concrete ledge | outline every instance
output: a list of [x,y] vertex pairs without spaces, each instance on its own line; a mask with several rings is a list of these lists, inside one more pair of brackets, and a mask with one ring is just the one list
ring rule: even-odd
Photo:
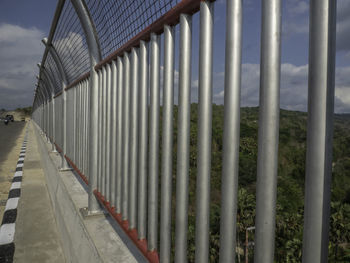
[[60,236],[62,240],[63,248],[67,262],[82,262],[86,263],[107,262],[148,262],[115,221],[107,214],[99,216],[83,219],[79,209],[86,207],[88,202],[87,190],[82,180],[75,175],[72,171],[59,172],[58,169],[60,162],[60,158],[59,154],[50,152],[51,146],[43,140],[39,133],[39,129],[33,122],[32,127],[35,131],[37,141],[42,160],[43,170],[44,170],[51,201]]

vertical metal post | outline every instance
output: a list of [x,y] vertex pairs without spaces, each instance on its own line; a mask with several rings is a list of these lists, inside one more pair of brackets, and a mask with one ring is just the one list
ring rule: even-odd
[[175,262],[180,263],[187,262],[187,243],[188,221],[188,198],[189,170],[190,117],[191,79],[191,57],[192,27],[192,18],[190,15],[182,14],[180,16],[180,50],[179,73],[179,88],[178,111],[178,122],[177,145],[177,164],[176,187],[176,216],[175,249]]
[[132,48],[131,53],[131,77],[130,100],[130,151],[129,174],[128,172],[130,178],[129,183],[129,228],[132,229],[136,228],[137,220],[137,170],[138,162],[137,158],[138,150],[138,137],[137,139],[138,131],[138,74],[138,52],[136,48]]
[[[66,161],[65,157],[67,149],[67,97],[65,88],[68,82],[67,81],[66,73],[65,73],[63,65],[56,51],[53,46],[48,46],[51,55],[57,66],[59,70],[62,83],[62,93],[61,97],[62,105],[61,111],[62,109],[62,141],[61,166],[60,171],[70,170],[70,169]],[[45,39],[43,39],[43,43],[47,46],[47,43]]]
[[111,199],[110,192],[110,179],[111,175],[110,170],[110,148],[111,142],[110,144],[111,130],[111,69],[110,64],[107,64],[106,67],[106,127],[105,125],[106,133],[106,139],[105,150],[106,154],[105,159],[106,159],[105,180],[105,196],[108,201],[112,200]]
[[174,79],[174,36],[173,27],[166,25],[164,28],[164,77],[163,100],[162,131],[162,155],[161,172],[162,176],[161,183],[161,215],[160,238],[160,262],[170,262],[171,256],[170,254],[171,250],[171,212],[172,190],[172,174],[173,130],[173,113],[174,93],[173,89]]
[[77,155],[77,159],[75,164],[76,164],[78,168],[80,167],[81,151],[82,153],[81,144],[81,123],[82,119],[81,104],[81,86],[79,82],[75,87],[74,89],[78,90],[77,91],[77,101],[74,103],[77,103],[77,109],[78,113],[77,118],[77,151],[78,149]]
[[119,215],[121,213],[122,185],[122,163],[123,159],[122,157],[123,151],[122,153],[123,147],[122,149],[123,143],[122,144],[123,136],[123,98],[123,62],[121,57],[117,57],[117,75],[118,73],[117,80],[117,142],[116,149],[117,147],[116,160],[116,166],[117,164],[116,171],[116,211]]
[[323,263],[328,262],[328,252],[330,209],[332,163],[332,149],[333,127],[335,75],[335,50],[336,28],[336,1],[328,0],[310,0],[310,33],[309,56],[309,78],[308,101],[308,118],[307,141],[306,168],[305,195],[304,225],[303,240],[303,263],[318,262]]
[[275,230],[275,213],[277,189],[278,148],[279,130],[279,110],[280,66],[281,24],[281,0],[266,0],[262,2],[262,22],[261,45],[260,82],[260,100],[259,119],[258,142],[258,155],[256,205],[255,239],[254,262],[273,262],[274,256]]
[[118,137],[117,130],[117,121],[118,123],[117,114],[117,88],[118,90],[117,83],[117,66],[115,61],[112,61],[111,68],[111,101],[112,105],[111,106],[111,141],[110,145],[111,149],[110,148],[111,153],[110,162],[110,172],[111,176],[110,187],[111,199],[110,197],[111,206],[116,206],[116,185],[117,157],[117,135]]
[[236,234],[236,228],[237,200],[239,167],[238,163],[239,159],[240,114],[240,100],[241,78],[242,36],[242,0],[228,0],[226,6],[226,35],[225,66],[225,81],[224,114],[223,154],[222,182],[221,191],[222,195],[220,231],[220,263],[226,263],[235,262]]
[[209,215],[210,193],[211,154],[212,122],[212,59],[213,53],[212,49],[213,45],[213,3],[203,0],[200,4],[200,36],[199,75],[198,120],[198,137],[197,164],[196,197],[196,247],[195,258],[196,262],[208,262],[209,254]]
[[86,134],[86,117],[87,113],[86,106],[86,102],[85,98],[86,94],[86,84],[85,86],[86,80],[83,80],[82,83],[82,95],[83,115],[83,119],[82,138],[82,170],[83,174],[86,174],[86,168],[85,157],[87,152],[85,140]]
[[56,108],[55,104],[54,93],[52,93],[52,151],[53,153],[57,153],[56,146],[55,148],[56,136],[56,122],[55,111],[56,113],[55,106]]
[[79,160],[79,164],[78,168],[82,171],[82,166],[83,148],[83,135],[82,137],[83,131],[84,116],[83,105],[83,86],[81,81],[78,87],[79,87],[79,98],[80,116],[80,123],[79,142],[80,144],[79,149],[80,153]]
[[123,67],[124,71],[123,80],[123,125],[122,123],[123,129],[123,133],[122,146],[123,150],[122,155],[122,216],[123,220],[128,220],[129,216],[128,205],[128,196],[129,176],[128,172],[129,158],[129,146],[130,138],[129,140],[130,124],[130,118],[129,120],[130,114],[130,61],[128,53],[124,53],[124,63]]
[[54,144],[56,139],[55,132],[55,107],[54,90],[53,81],[50,75],[44,66],[43,68],[39,62],[38,67],[43,71],[41,71],[44,75],[48,81],[51,88],[51,92],[52,104],[51,102],[52,109],[51,113],[52,130],[51,134],[52,138],[52,152],[57,152],[56,149],[55,144]]
[[148,72],[147,49],[145,41],[140,41],[140,60],[139,67],[140,65],[139,74],[140,76],[139,79],[139,136],[138,141],[139,139],[138,172],[138,216],[138,236],[141,240],[146,238],[147,206],[147,171],[148,163],[147,165],[148,142],[147,137],[148,139]]
[[97,119],[98,125],[98,146],[97,144],[98,152],[98,168],[97,172],[98,180],[98,185],[97,189],[98,189],[100,193],[102,190],[102,137],[103,139],[102,132],[102,118],[103,120],[102,111],[102,101],[103,96],[102,93],[103,89],[102,68],[98,73],[98,79],[99,87],[97,93],[98,91],[98,106],[97,104],[98,110],[98,121]]
[[93,68],[90,71],[90,94],[89,99],[90,104],[89,135],[89,169],[88,167],[89,173],[88,206],[88,210],[90,214],[96,213],[101,210],[98,204],[93,192],[97,187],[97,177],[98,165],[97,161],[98,137],[97,138],[98,132],[98,78],[97,74]]
[[97,74],[94,68],[97,63],[101,60],[101,54],[99,46],[98,39],[95,28],[90,15],[86,7],[86,4],[81,1],[83,0],[71,0],[72,4],[73,5],[78,16],[85,34],[90,56],[90,127],[90,138],[89,167],[90,177],[89,185],[88,210],[90,214],[98,212],[100,209],[96,199],[93,192],[97,187],[97,167],[98,127],[98,110],[97,106],[98,100],[98,79]]
[[73,124],[73,135],[72,135],[74,139],[72,145],[73,143],[73,155],[72,157],[74,162],[76,162],[77,156],[77,136],[78,138],[77,127],[78,116],[77,109],[77,102],[76,104],[77,98],[77,90],[75,89],[72,90],[73,96],[73,101],[72,99],[73,105],[73,115],[74,119]]
[[101,184],[101,192],[106,198],[106,141],[107,131],[106,127],[107,121],[107,111],[106,113],[107,107],[107,93],[106,95],[107,89],[107,74],[105,66],[103,66],[101,71],[102,71],[102,105],[101,104],[102,112],[102,120],[101,129],[102,133],[101,150],[101,179],[102,177]]
[[89,175],[90,177],[89,166],[89,154],[90,150],[89,145],[89,122],[90,110],[89,95],[90,91],[89,88],[89,84],[90,80],[88,79],[85,86],[86,92],[85,98],[86,104],[86,113],[87,111],[86,118],[86,137],[85,141],[86,149],[85,156],[86,168],[86,172],[85,174],[89,181],[90,181]]
[[148,248],[151,252],[157,249],[158,230],[158,187],[159,143],[159,116],[160,94],[159,87],[160,73],[159,75],[160,67],[160,57],[159,36],[153,33],[151,35],[150,77],[150,111],[149,134],[149,165],[148,169],[149,173],[148,212]]

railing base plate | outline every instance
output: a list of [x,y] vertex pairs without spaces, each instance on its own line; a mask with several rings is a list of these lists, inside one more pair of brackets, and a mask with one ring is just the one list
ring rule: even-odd
[[108,214],[102,210],[94,211],[90,211],[89,212],[88,207],[82,207],[84,208],[80,208],[79,210],[83,218],[84,219],[93,218],[103,216],[108,216]]

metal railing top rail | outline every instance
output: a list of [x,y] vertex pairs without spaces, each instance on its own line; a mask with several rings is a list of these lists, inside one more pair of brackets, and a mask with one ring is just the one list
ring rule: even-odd
[[60,96],[61,94],[62,96],[63,91],[61,91],[57,93],[53,98],[56,98]]
[[68,85],[65,89],[66,90],[68,90],[75,87],[77,84],[84,80],[89,78],[90,76],[90,71],[82,75],[77,79]]
[[[201,0],[182,0],[170,10],[141,31],[116,50],[101,61],[95,68],[97,70],[101,68],[104,64],[111,63],[111,61],[116,59],[118,56],[122,56],[124,52],[128,52],[132,49],[130,48],[139,46],[140,41],[149,41],[150,39],[151,33],[159,34],[163,33],[165,25],[173,26],[179,23],[180,14],[193,14],[199,11],[200,4]],[[212,0],[213,3],[215,0]]]

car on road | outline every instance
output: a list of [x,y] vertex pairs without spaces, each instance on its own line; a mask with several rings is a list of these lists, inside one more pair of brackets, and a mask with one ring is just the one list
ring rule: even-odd
[[10,114],[6,115],[6,119],[7,119],[12,122],[14,122],[14,116],[12,115],[8,115]]

